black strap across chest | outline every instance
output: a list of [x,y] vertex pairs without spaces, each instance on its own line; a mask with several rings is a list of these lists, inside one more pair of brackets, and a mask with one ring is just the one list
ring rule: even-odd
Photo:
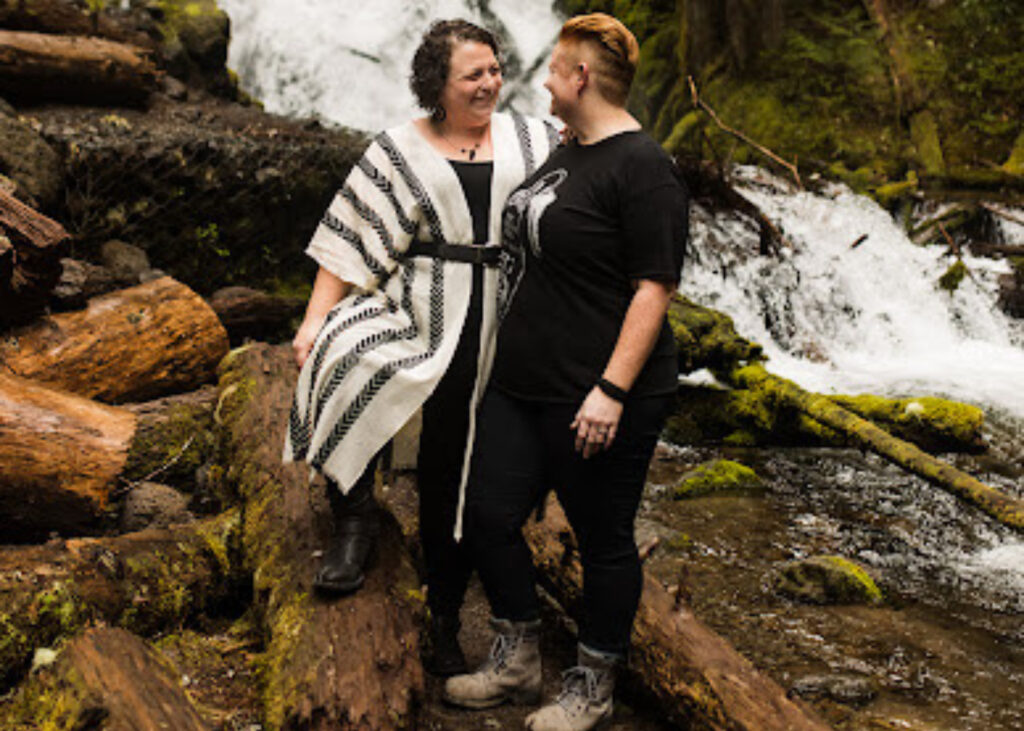
[[453,261],[490,266],[497,266],[499,259],[500,247],[495,245],[479,244],[466,245],[452,244],[442,242],[413,240],[405,254],[410,257],[425,256],[449,261]]

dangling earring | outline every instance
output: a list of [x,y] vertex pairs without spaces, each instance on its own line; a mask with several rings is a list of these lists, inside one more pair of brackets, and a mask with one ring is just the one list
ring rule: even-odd
[[432,111],[431,115],[431,119],[436,123],[440,123],[445,121],[447,115],[444,107],[439,103]]

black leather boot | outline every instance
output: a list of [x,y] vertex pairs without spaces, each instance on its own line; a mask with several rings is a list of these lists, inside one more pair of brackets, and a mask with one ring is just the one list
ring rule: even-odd
[[312,583],[319,593],[335,596],[355,592],[364,582],[364,571],[376,543],[380,522],[378,509],[372,493],[373,482],[361,480],[345,495],[333,484],[328,484],[328,495],[334,519],[333,535],[323,557],[320,568]]
[[432,614],[428,626],[427,646],[423,654],[423,667],[430,673],[436,676],[447,677],[468,672],[468,666],[458,640],[458,634],[461,625],[457,614]]

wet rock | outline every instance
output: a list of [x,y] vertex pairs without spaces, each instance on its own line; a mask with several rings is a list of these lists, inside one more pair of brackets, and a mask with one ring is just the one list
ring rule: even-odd
[[108,268],[87,262],[69,258],[61,259],[62,271],[60,279],[52,293],[54,309],[66,310],[84,307],[88,299],[118,288],[118,280]]
[[763,482],[751,468],[737,462],[722,459],[716,461],[703,463],[683,476],[673,493],[676,499],[684,499],[708,495],[739,494],[747,494],[763,490]]
[[1013,270],[1011,274],[1001,275],[998,280],[999,290],[998,305],[1005,313],[1015,318],[1024,318],[1024,257],[1013,257],[1010,259]]
[[127,284],[136,284],[140,282],[142,276],[151,269],[150,263],[147,255],[141,248],[116,240],[109,240],[100,247],[100,256],[104,264],[118,281]]
[[790,690],[790,695],[794,695],[804,698],[829,698],[837,702],[855,706],[863,706],[870,702],[877,696],[877,692],[871,679],[862,676],[838,674],[839,675],[812,675],[803,677],[794,682]]
[[62,185],[62,171],[58,155],[35,130],[19,118],[9,106],[5,105],[0,111],[0,173],[8,177],[17,184],[17,195],[36,207],[47,210],[55,204]]
[[785,564],[773,581],[776,591],[797,601],[816,604],[880,604],[883,600],[883,595],[872,578],[862,567],[850,560],[837,556],[817,556]]
[[124,532],[136,531],[148,527],[164,527],[177,523],[190,522],[194,517],[188,509],[188,497],[171,487],[157,483],[143,482],[132,489],[126,497],[122,516],[121,527]]

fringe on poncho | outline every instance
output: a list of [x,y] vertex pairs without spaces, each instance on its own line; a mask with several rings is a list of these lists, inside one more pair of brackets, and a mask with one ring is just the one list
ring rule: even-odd
[[[323,268],[355,286],[330,312],[299,375],[284,450],[285,462],[303,460],[348,492],[370,460],[425,402],[445,372],[457,346],[470,301],[472,286],[472,264],[403,255],[413,239],[454,244],[473,244],[471,215],[458,177],[450,164],[410,122],[377,135],[329,206],[306,251]],[[516,114],[494,113],[490,130],[494,156],[489,227],[489,242],[500,244],[502,205],[512,190],[545,159],[558,141],[552,126]],[[456,539],[461,538],[461,518],[475,426],[475,413],[493,362],[499,282],[505,281],[496,268],[486,267],[483,278],[483,310],[477,380],[473,392],[455,530]]]

